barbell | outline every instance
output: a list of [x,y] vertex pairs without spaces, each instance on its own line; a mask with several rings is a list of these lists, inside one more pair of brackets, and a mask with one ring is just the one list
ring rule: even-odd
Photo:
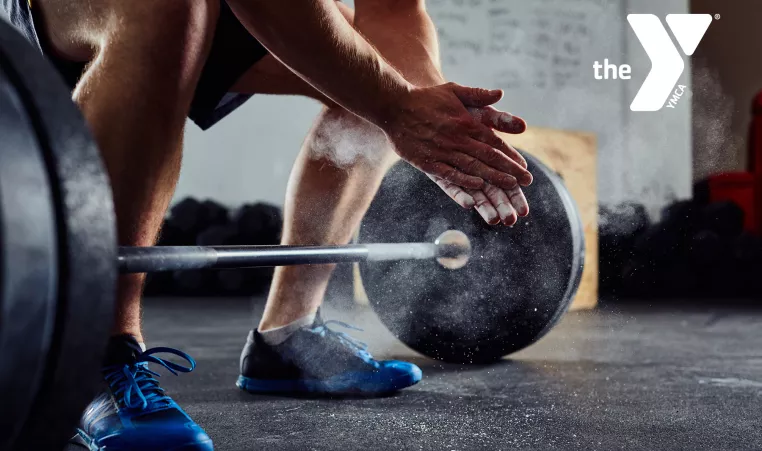
[[289,245],[267,246],[164,246],[142,247],[120,247],[118,251],[117,264],[120,273],[142,273],[202,269],[231,269],[238,268],[345,263],[369,261],[415,260],[434,259],[442,266],[449,269],[459,269],[467,264],[471,250],[470,242],[464,233],[454,230],[444,231],[433,243],[380,243],[337,246],[303,246]]
[[403,342],[426,355],[453,362],[490,362],[533,343],[555,324],[573,299],[582,274],[584,239],[577,209],[559,177],[536,159],[525,153],[535,182],[525,190],[533,213],[512,228],[486,226],[477,214],[460,209],[426,177],[403,162],[396,165],[387,176],[361,225],[358,244],[343,246],[277,246],[117,248],[111,191],[99,154],[82,117],[55,69],[6,22],[0,21],[0,323],[0,450],[33,449],[59,449],[70,437],[82,411],[97,393],[104,349],[113,319],[117,274],[185,269],[360,262],[363,285],[380,319]]

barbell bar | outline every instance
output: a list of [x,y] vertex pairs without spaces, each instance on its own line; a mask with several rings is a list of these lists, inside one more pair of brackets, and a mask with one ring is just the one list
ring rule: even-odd
[[205,269],[222,269],[298,265],[304,265],[375,261],[412,260],[436,259],[444,268],[457,269],[467,264],[472,246],[464,233],[454,230],[448,230],[441,234],[434,242],[357,244],[340,246],[301,246],[287,245],[265,246],[164,246],[138,247],[120,247],[118,251],[118,269],[120,273],[143,273],[182,270]]

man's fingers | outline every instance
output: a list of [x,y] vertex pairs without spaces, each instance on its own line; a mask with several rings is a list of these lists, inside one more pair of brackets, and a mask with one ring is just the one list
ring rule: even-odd
[[503,97],[503,90],[488,90],[480,88],[475,88],[463,86],[453,83],[447,84],[451,87],[452,91],[466,107],[485,107],[498,102]]
[[[518,218],[516,210],[512,204],[507,192],[494,186],[486,183],[483,190],[487,197],[498,213],[499,216],[502,223],[507,226],[511,226],[515,224]],[[520,191],[520,187],[516,189]]]
[[505,133],[514,134],[520,134],[526,131],[527,125],[523,119],[510,113],[498,110],[490,106],[479,108],[470,107],[468,110],[472,117],[480,123],[486,126]]
[[[445,154],[450,160],[442,159],[450,164],[454,164],[468,174],[480,177],[489,182],[501,188],[507,189],[515,187],[514,179],[520,185],[525,186],[531,184],[532,177],[528,170],[504,153],[476,139],[469,139],[460,145],[461,153],[451,152]],[[473,163],[466,157],[470,157],[477,160],[480,164]]]
[[[527,168],[527,163],[523,156],[514,148],[497,135],[491,129],[484,126],[480,126],[474,130],[471,134],[473,138],[488,145],[501,152],[512,160],[518,163],[525,169]],[[527,179],[529,183],[531,183],[531,179]]]
[[476,203],[475,208],[476,210],[485,221],[487,224],[492,225],[498,224],[501,220],[498,212],[482,190],[469,190],[469,194],[472,196]]
[[525,197],[520,187],[507,191],[498,188],[486,182],[481,190],[466,190],[434,175],[426,174],[433,181],[450,197],[463,208],[468,209],[474,208],[488,224],[494,225],[500,222],[507,226],[512,226],[517,222],[518,216],[526,216],[528,212],[528,205]]
[[507,194],[509,198],[511,203],[516,210],[519,216],[523,217],[529,215],[529,206],[527,200],[523,191],[519,186],[513,189],[507,190]]
[[[528,165],[526,159],[511,145],[506,143],[510,153],[507,154],[510,158],[519,163],[524,169],[528,169]],[[534,179],[530,179],[530,183]],[[530,175],[531,177],[531,172]]]
[[479,189],[483,186],[485,180],[477,176],[462,172],[463,166],[456,164],[454,167],[446,162],[438,161],[424,164],[418,168],[428,175],[432,175],[456,185],[464,188]]
[[427,174],[429,178],[433,181],[450,197],[458,204],[465,209],[470,209],[475,207],[475,201],[472,196],[467,193],[461,188],[445,180]]
[[[439,159],[449,165],[457,168],[464,173],[476,177],[494,184],[505,189],[512,188],[519,185],[516,178],[510,174],[494,168],[487,165],[478,159],[465,153],[455,152],[443,152]],[[474,187],[461,185],[457,182],[453,182],[465,188],[477,189],[481,189],[481,186],[477,188]],[[513,165],[520,168],[514,161]]]

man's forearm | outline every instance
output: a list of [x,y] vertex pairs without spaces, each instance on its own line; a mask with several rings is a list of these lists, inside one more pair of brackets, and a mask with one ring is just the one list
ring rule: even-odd
[[375,47],[408,81],[418,86],[431,86],[445,83],[446,81],[441,73],[439,59],[439,50],[435,26],[425,9],[423,1],[413,1],[409,0],[398,2],[387,0],[356,0],[355,26]]
[[477,108],[489,106],[500,100],[501,90],[488,90],[449,83],[426,87],[414,86],[393,68],[346,20],[332,0],[227,0],[238,18],[278,59],[337,104],[380,127],[384,132],[398,155],[419,170],[463,188],[481,189],[486,181],[500,188],[511,189],[519,183],[525,185],[531,184],[531,174],[513,159],[517,153],[485,126],[469,115],[468,107]]
[[393,99],[409,91],[412,86],[390,65],[375,50],[347,21],[332,0],[231,0],[229,3],[245,26],[271,53],[317,89],[345,108],[378,125],[386,121]]

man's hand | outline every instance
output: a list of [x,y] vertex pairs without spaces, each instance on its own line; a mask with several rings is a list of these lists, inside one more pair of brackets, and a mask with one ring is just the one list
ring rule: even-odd
[[[458,187],[474,190],[486,189],[485,181],[497,188],[508,190],[531,184],[532,177],[526,168],[526,163],[519,153],[496,135],[492,128],[515,133],[523,132],[526,126],[523,120],[487,107],[499,101],[503,92],[466,87],[451,83],[428,88],[414,88],[400,99],[391,99],[392,110],[388,114],[389,120],[379,124],[386,133],[399,155],[411,164],[431,177]],[[466,108],[477,108],[485,114],[478,118]]]
[[512,226],[517,222],[518,216],[525,217],[529,212],[528,203],[524,194],[520,187],[504,190],[488,184],[481,190],[464,189],[445,180],[429,175],[434,182],[459,205],[467,209],[475,208],[487,224],[494,225],[502,222],[505,226]]
[[[439,177],[428,175],[434,182],[458,204],[467,209],[475,208],[485,221],[492,226],[500,222],[505,225],[510,226],[516,223],[518,216],[526,216],[529,212],[528,204],[523,192],[519,186],[508,190],[501,189],[487,183],[481,190],[465,189]],[[468,109],[474,119],[489,127],[502,132],[514,134],[524,133],[527,124],[522,119],[507,113],[499,111],[491,107]],[[526,160],[514,149],[508,145],[515,152],[514,157],[522,167],[527,168]]]

